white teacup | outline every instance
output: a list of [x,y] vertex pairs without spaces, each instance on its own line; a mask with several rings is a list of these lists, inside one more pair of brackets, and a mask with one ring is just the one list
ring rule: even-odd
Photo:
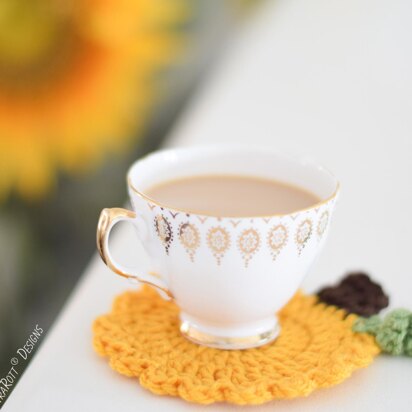
[[[263,149],[233,146],[172,149],[156,152],[134,163],[128,174],[128,188],[134,211],[117,208],[102,210],[97,231],[97,245],[103,261],[116,273],[156,287],[164,298],[174,300],[180,309],[181,331],[184,336],[197,343],[224,349],[243,349],[262,345],[275,339],[280,332],[276,314],[295,293],[325,241],[339,188],[338,182],[333,175],[320,166],[308,161],[299,161]],[[278,180],[302,187],[317,195],[322,200],[311,207],[290,214],[236,218],[200,215],[189,210],[177,210],[159,203],[145,195],[145,191],[156,184],[176,178],[212,174],[248,175]],[[109,251],[108,240],[111,227],[121,220],[130,221],[136,228],[140,239],[151,260],[153,269],[149,273],[125,267],[115,262]]]

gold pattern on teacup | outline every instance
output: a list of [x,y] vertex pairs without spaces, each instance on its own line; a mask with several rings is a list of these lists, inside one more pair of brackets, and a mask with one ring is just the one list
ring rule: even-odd
[[295,238],[298,249],[299,255],[300,255],[310,238],[312,234],[313,228],[312,221],[309,219],[305,219],[307,220],[302,221],[299,225],[296,232]]
[[329,213],[326,209],[321,215],[318,222],[317,229],[318,240],[320,240],[325,232],[326,230],[329,219]]
[[260,237],[258,233],[255,229],[251,228],[250,229],[246,229],[242,231],[238,238],[238,246],[243,258],[245,263],[245,267],[248,267],[249,262],[255,252],[259,249],[260,245]]
[[200,245],[200,235],[198,230],[195,225],[187,222],[180,224],[178,231],[179,239],[181,243],[189,255],[192,262],[194,261],[194,255],[197,249]]
[[179,212],[173,213],[170,209],[169,211],[170,214],[173,218],[174,220],[178,214],[179,216]]
[[207,236],[207,242],[208,246],[211,250],[217,261],[217,264],[220,265],[222,259],[225,253],[230,247],[230,236],[227,230],[220,226],[216,226],[218,227],[213,227],[209,229]]
[[169,249],[171,244],[173,240],[173,235],[172,228],[168,219],[164,216],[160,214],[156,216],[154,220],[156,231],[160,240],[165,248],[166,253],[169,254]]
[[204,224],[208,218],[208,216],[196,216],[201,223]]
[[240,222],[240,220],[237,220],[231,219],[230,222],[235,229]]
[[273,226],[268,233],[267,240],[273,260],[277,260],[276,259],[282,249],[286,244],[288,239],[288,232],[285,226],[281,224]]

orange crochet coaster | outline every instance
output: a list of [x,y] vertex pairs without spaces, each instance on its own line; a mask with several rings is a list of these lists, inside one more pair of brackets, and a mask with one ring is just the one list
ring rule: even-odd
[[373,338],[367,334],[353,333],[351,327],[356,317],[334,307],[317,302],[317,298],[298,293],[279,314],[282,334],[273,342],[263,347],[239,351],[220,350],[193,344],[180,335],[179,328],[178,309],[175,304],[163,300],[151,288],[145,287],[138,291],[126,292],[116,298],[111,313],[99,317],[94,324],[94,347],[97,353],[108,357],[111,368],[124,375],[138,378],[141,385],[156,394],[178,396],[188,401],[206,404],[222,401],[238,404],[260,404],[271,400],[306,396],[316,389],[335,385],[347,378],[358,368],[367,366],[379,352]]

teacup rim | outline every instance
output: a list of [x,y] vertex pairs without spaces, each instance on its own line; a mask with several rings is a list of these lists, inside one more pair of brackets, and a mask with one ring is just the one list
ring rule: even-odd
[[[340,191],[340,182],[330,170],[312,159],[289,155],[264,146],[239,144],[221,144],[219,145],[203,145],[182,147],[168,148],[153,151],[143,156],[132,163],[127,172],[127,183],[129,188],[136,194],[144,200],[163,209],[198,216],[205,216],[220,219],[240,219],[278,218],[296,215],[308,211],[317,209],[337,198]],[[310,164],[314,166],[321,172],[327,173],[334,181],[335,188],[332,194],[316,203],[308,207],[299,209],[292,212],[284,213],[276,213],[265,215],[233,216],[220,216],[203,212],[199,212],[187,209],[183,209],[169,206],[158,201],[152,198],[135,187],[132,182],[131,173],[136,164],[153,156],[157,156],[163,154],[185,151],[218,150],[244,150],[263,151],[277,156],[281,156],[290,160],[304,165]]]

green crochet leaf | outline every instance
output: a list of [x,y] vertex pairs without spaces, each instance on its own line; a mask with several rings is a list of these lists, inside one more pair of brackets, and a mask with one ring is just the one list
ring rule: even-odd
[[384,352],[394,355],[401,355],[412,356],[412,312],[406,309],[397,309],[387,314],[383,320],[376,315],[369,318],[359,318],[354,322],[353,329],[356,332],[368,333],[374,335],[377,343]]

